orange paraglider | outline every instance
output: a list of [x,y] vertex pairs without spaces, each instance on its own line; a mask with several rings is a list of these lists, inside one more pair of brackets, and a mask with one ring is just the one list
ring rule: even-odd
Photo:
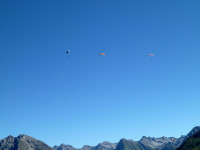
[[151,53],[146,56],[151,57],[151,62],[152,60],[152,56],[155,56],[155,54]]
[[101,59],[102,61],[103,59],[103,58],[105,55],[105,53],[99,53],[98,55]]
[[105,56],[105,53],[100,53],[97,55],[101,55]]
[[155,56],[155,54],[149,54],[146,56]]

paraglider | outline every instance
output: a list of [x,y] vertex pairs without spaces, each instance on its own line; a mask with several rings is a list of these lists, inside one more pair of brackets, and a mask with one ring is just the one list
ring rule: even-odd
[[152,60],[152,56],[155,56],[155,54],[151,53],[146,56],[151,57],[151,62]]
[[155,54],[149,54],[146,56],[155,56]]
[[69,54],[70,52],[70,50],[68,50],[67,49],[66,54]]
[[69,59],[70,53],[71,53],[69,49],[66,50],[67,59]]
[[100,53],[97,55],[101,55],[105,56],[105,53]]
[[103,58],[105,55],[105,53],[99,53],[98,55],[101,59],[102,61],[103,59]]
[[70,54],[70,52],[69,48],[66,52],[67,56],[68,58]]

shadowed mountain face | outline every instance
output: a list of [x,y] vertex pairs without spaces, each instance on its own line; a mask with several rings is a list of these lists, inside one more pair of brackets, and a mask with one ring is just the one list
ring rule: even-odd
[[174,142],[171,137],[165,137],[157,138],[145,137],[144,135],[140,141],[136,141],[124,139],[122,139],[117,143],[111,143],[106,141],[102,143],[100,143],[96,146],[90,146],[86,145],[79,149],[74,147],[70,145],[61,144],[60,146],[54,146],[53,148],[44,143],[29,136],[25,135],[20,135],[17,137],[9,136],[4,139],[0,140],[0,150],[173,150],[179,147],[177,150],[190,150],[187,148],[192,146],[193,150],[197,150],[194,148],[200,149],[200,127],[194,127],[186,136],[182,136],[179,138],[174,138]]
[[186,139],[190,137],[191,136],[192,136],[198,132],[199,130],[200,132],[200,126],[196,126],[198,127],[195,127],[187,134]]
[[199,150],[200,148],[200,131],[198,131],[198,132],[191,136],[186,139],[181,146],[176,149],[177,150]]

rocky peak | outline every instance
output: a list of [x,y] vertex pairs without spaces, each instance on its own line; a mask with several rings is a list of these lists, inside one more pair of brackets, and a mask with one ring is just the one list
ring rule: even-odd
[[111,143],[107,141],[105,141],[99,144],[105,147],[108,147],[113,148],[117,145],[112,143]]
[[107,141],[103,141],[105,142],[100,143],[96,146],[95,150],[114,150],[116,148],[116,144],[111,143]]
[[[59,147],[58,146],[56,147],[57,149],[56,150],[76,150],[77,149],[70,145],[61,144]],[[55,147],[55,146],[54,147]]]
[[88,145],[84,145],[80,150],[90,150],[94,147]]
[[15,138],[13,136],[9,135],[9,136],[1,140],[0,141],[0,149],[1,149],[4,150],[2,149],[6,150],[10,150],[14,149],[15,145]]
[[152,137],[154,138],[148,137],[143,136],[141,140],[138,142],[142,143],[142,144],[152,148],[156,148],[161,147],[165,144],[171,142],[172,142],[172,138],[168,138],[164,136],[159,138],[156,138]]

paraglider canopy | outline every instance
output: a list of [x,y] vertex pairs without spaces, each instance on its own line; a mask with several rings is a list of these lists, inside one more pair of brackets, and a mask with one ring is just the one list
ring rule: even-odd
[[101,55],[105,56],[105,53],[100,53],[97,55]]
[[155,54],[149,54],[146,56],[155,56]]
[[151,58],[151,62],[152,60],[152,56],[155,56],[155,54],[151,53],[147,55],[147,56]]

